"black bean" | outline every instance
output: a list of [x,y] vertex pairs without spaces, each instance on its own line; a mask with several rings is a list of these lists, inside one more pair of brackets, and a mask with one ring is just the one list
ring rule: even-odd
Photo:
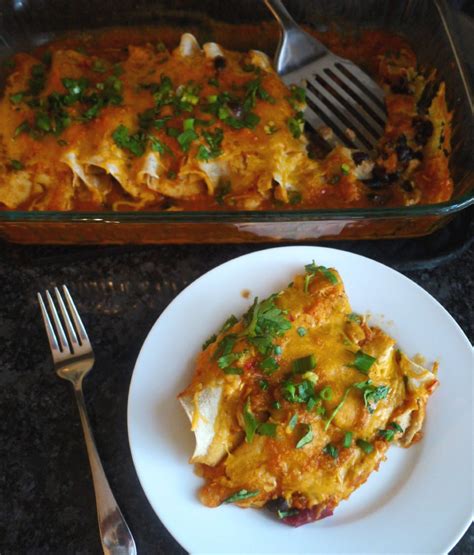
[[272,512],[276,513],[279,511],[288,511],[290,508],[288,504],[284,498],[280,497],[279,496],[278,498],[271,500],[266,503],[266,508]]
[[228,107],[232,113],[232,114],[235,118],[240,119],[243,115],[243,108],[242,104],[237,101],[231,100],[227,103]]
[[398,180],[400,175],[399,174],[398,172],[395,172],[387,174],[387,178],[389,183],[392,183]]
[[414,191],[414,186],[412,182],[408,180],[404,180],[400,185],[403,190],[410,193]]
[[226,66],[226,59],[222,56],[216,56],[214,59],[214,68],[219,71],[220,70],[225,68]]
[[399,162],[408,162],[412,159],[414,158],[414,151],[409,147],[405,145],[400,145],[395,148]]
[[415,133],[414,139],[416,143],[422,146],[426,145],[428,139],[432,136],[434,128],[432,122],[429,120],[418,117],[414,117],[412,123]]
[[398,81],[397,83],[391,85],[391,91],[395,94],[407,94],[405,95],[411,94],[406,77],[402,76],[401,76]]
[[439,87],[439,83],[434,83],[433,81],[429,81],[426,85],[424,89],[420,99],[417,104],[417,110],[419,114],[426,114],[437,92]]
[[375,204],[380,205],[380,206],[384,205],[388,202],[389,198],[389,196],[375,193],[367,193],[367,198]]
[[364,161],[369,159],[369,155],[365,152],[359,151],[352,153],[352,158],[355,164],[359,165]]

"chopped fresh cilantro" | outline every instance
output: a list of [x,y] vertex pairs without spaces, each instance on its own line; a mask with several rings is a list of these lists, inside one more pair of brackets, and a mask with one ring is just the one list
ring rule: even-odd
[[[181,134],[178,135],[177,140],[181,147],[184,152],[188,152],[190,148],[192,142],[198,138],[198,134],[191,128],[189,128],[184,130]],[[189,121],[188,119],[184,122]]]
[[214,78],[210,78],[208,81],[208,84],[217,88],[219,87],[219,83],[218,79]]
[[258,425],[257,429],[257,433],[258,435],[262,435],[270,437],[276,437],[277,424],[276,423],[272,423],[266,422],[267,423],[262,423]]
[[345,448],[349,448],[351,446],[352,442],[352,432],[348,431],[349,432],[346,432],[344,436],[343,445]]
[[214,158],[219,157],[222,153],[221,149],[221,145],[223,138],[224,134],[222,129],[217,128],[215,132],[213,133],[209,131],[204,131],[203,136],[207,142],[209,146],[200,145],[197,155],[197,159],[207,161]]
[[365,353],[360,349],[355,355],[354,361],[349,366],[355,368],[361,372],[367,375],[372,365],[376,362],[376,358],[369,355]]
[[232,314],[225,322],[220,330],[222,334],[222,332],[226,332],[238,322],[238,319]]
[[374,449],[374,448],[372,444],[362,439],[357,439],[356,442],[357,446],[359,446],[366,454],[370,454]]
[[272,405],[273,408],[277,410],[279,410],[281,407],[281,403],[279,401],[275,401]]
[[18,171],[24,169],[24,166],[22,162],[18,160],[14,159],[11,159],[10,162],[10,166],[13,170]]
[[99,59],[95,59],[92,65],[92,69],[94,72],[101,73],[105,73],[107,70],[104,61]]
[[229,366],[223,369],[224,373],[228,375],[241,375],[243,374],[243,370],[241,368]]
[[260,366],[264,371],[265,374],[272,374],[278,370],[279,366],[278,362],[272,357],[270,356],[266,358],[260,363]]
[[346,388],[346,389],[341,400],[332,412],[329,418],[326,422],[324,429],[326,432],[334,418],[341,409],[345,402],[352,388],[352,386],[350,386]]
[[28,81],[28,93],[32,96],[37,96],[41,93],[44,88],[46,81],[46,66],[43,64],[37,64],[32,66],[31,71],[30,79]]
[[224,197],[231,192],[232,188],[231,183],[229,180],[222,180],[218,185],[215,190],[215,199],[218,204],[221,205],[224,203]]
[[292,363],[292,372],[299,374],[302,374],[309,371],[313,370],[316,366],[316,359],[313,353],[309,355],[296,359]]
[[222,356],[218,358],[218,364],[219,368],[224,369],[228,367],[233,363],[238,360],[241,356],[241,353],[230,353]]
[[313,433],[312,428],[310,424],[305,424],[306,433],[305,431],[305,433],[297,443],[295,448],[301,448],[309,443],[313,440]]
[[219,357],[230,354],[236,342],[237,338],[236,334],[229,334],[222,338],[222,339],[218,344],[213,356],[214,360],[217,360]]
[[373,386],[371,380],[367,380],[366,382],[361,382],[354,384],[353,383],[353,387],[358,389],[363,392],[364,403],[369,413],[373,413],[377,402],[387,397],[390,390],[389,386]]
[[289,429],[292,431],[294,430],[297,424],[298,420],[298,414],[295,413],[291,418],[288,424]]
[[121,124],[115,130],[112,134],[112,137],[117,146],[128,151],[138,158],[144,154],[146,147],[146,136],[140,132],[133,134],[131,134],[125,125]]
[[317,266],[314,261],[311,264],[305,265],[306,274],[305,279],[304,286],[304,290],[307,294],[310,282],[315,276],[318,272],[322,274],[325,278],[333,284],[337,284],[338,282],[337,276],[329,269],[324,266]]
[[31,130],[31,126],[29,122],[25,120],[15,129],[14,136],[15,137],[23,133],[27,133]]
[[214,333],[212,336],[211,336],[203,343],[202,348],[203,351],[210,345],[216,341],[217,337]]
[[275,345],[274,348],[274,353],[277,355],[281,355],[283,351],[281,346],[279,345]]
[[295,205],[300,203],[302,200],[302,194],[298,191],[293,190],[288,192],[288,196],[289,202],[291,205]]
[[252,443],[253,439],[258,426],[258,423],[250,409],[250,397],[248,397],[243,409],[244,429],[247,443]]
[[311,398],[315,398],[314,384],[310,380],[306,380],[306,379],[299,383],[293,383],[291,379],[283,382],[281,386],[282,396],[288,401],[294,403],[307,403]]
[[306,99],[306,90],[303,88],[299,86],[293,85],[290,86],[291,98],[293,99],[300,103],[305,103]]
[[332,457],[333,459],[337,459],[339,454],[338,450],[332,443],[328,443],[323,449],[323,452],[328,455]]
[[25,95],[25,93],[23,92],[17,92],[19,93],[11,94],[9,98],[11,103],[16,105],[20,103],[23,99]]
[[305,336],[307,332],[306,328],[302,327],[298,327],[297,330],[298,335],[301,337]]
[[258,383],[260,388],[264,391],[268,390],[269,386],[269,385],[268,381],[264,379],[260,379]]
[[303,131],[304,121],[304,117],[303,112],[297,112],[295,116],[288,118],[287,123],[289,129],[294,138],[298,138],[302,135]]
[[239,501],[257,496],[260,492],[258,490],[254,491],[249,491],[245,489],[242,489],[227,498],[223,500],[223,503],[233,503]]
[[167,145],[154,136],[149,134],[148,138],[150,142],[151,150],[159,153],[163,155],[166,154],[172,154],[172,153],[171,149]]
[[341,166],[341,172],[345,175],[349,175],[350,171],[350,166],[348,164],[344,163]]

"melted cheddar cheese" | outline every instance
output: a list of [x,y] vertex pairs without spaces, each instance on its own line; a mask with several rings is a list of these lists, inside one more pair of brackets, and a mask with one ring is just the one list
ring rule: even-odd
[[317,266],[313,263],[284,290],[259,303],[257,300],[242,320],[230,319],[199,355],[192,381],[179,397],[191,421],[196,438],[196,450],[191,460],[205,481],[199,495],[205,506],[214,507],[226,501],[234,501],[243,507],[280,507],[278,515],[288,523],[296,525],[327,516],[377,469],[392,442],[407,447],[420,438],[427,400],[438,384],[435,373],[409,360],[396,346],[395,340],[378,328],[369,326],[362,316],[353,314],[340,277],[336,270]]
[[[370,31],[350,45],[332,32],[318,35],[332,50],[366,65],[385,89],[388,118],[385,131],[373,156],[337,145],[329,129],[319,130],[331,148],[323,152],[315,148],[303,132],[304,88],[286,87],[276,74],[267,55],[255,49],[245,53],[228,50],[213,41],[200,46],[192,34],[183,34],[178,45],[172,43],[176,36],[162,30],[139,41],[139,32],[110,33],[94,47],[90,42],[64,39],[33,53],[16,53],[0,105],[0,208],[38,210],[141,210],[243,210],[388,206],[442,202],[453,194],[449,168],[451,114],[447,110],[444,83],[438,83],[434,73],[426,76],[417,70],[416,56],[403,39]],[[167,44],[149,41],[163,36]],[[228,39],[239,47],[238,36]],[[264,26],[263,36],[273,30]]]

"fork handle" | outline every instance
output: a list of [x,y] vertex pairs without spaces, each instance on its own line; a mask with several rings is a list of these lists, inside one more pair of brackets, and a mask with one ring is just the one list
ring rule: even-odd
[[99,528],[102,546],[105,555],[136,555],[137,551],[133,537],[114,497],[105,474],[97,449],[87,413],[81,384],[74,384],[74,389],[82,426],[92,474],[95,493]]
[[296,61],[300,67],[327,54],[328,50],[322,43],[307,33],[296,23],[287,10],[281,0],[264,0],[264,2],[277,20],[280,25],[282,32],[275,57],[275,67],[279,75],[284,75],[291,72],[294,67]]

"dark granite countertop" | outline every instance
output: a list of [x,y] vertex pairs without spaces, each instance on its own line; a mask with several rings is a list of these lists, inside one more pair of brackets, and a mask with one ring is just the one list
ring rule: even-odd
[[[36,291],[64,283],[69,284],[92,339],[97,357],[95,368],[85,382],[85,395],[99,451],[113,490],[134,534],[140,554],[184,553],[153,513],[138,482],[132,462],[127,439],[126,410],[129,382],[137,354],[152,324],[175,295],[190,282],[211,268],[231,258],[266,246],[248,246],[47,247],[0,245],[0,378],[2,385],[1,420],[1,458],[4,468],[1,478],[1,514],[0,553],[49,553],[72,554],[100,553],[92,483],[76,406],[70,386],[55,376],[35,296]],[[395,262],[394,243],[356,243],[339,245],[395,265],[434,296],[453,315],[470,339],[474,340],[472,305],[474,289],[474,248],[467,241],[450,255],[416,263]],[[472,525],[452,552],[457,555],[474,553],[474,529]],[[418,243],[424,252],[426,241],[417,240],[407,245],[406,250]],[[472,236],[472,223],[467,235]]]

